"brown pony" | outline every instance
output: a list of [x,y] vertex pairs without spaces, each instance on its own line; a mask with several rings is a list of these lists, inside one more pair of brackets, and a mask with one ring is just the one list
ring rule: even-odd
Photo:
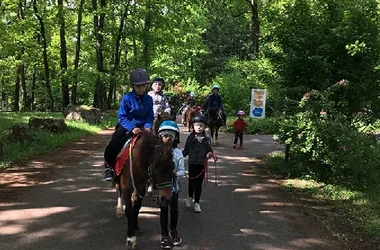
[[122,172],[115,180],[119,192],[118,203],[115,216],[120,217],[122,209],[122,196],[125,204],[125,214],[127,221],[127,235],[126,244],[128,248],[137,249],[137,244],[136,231],[139,230],[138,221],[138,217],[139,211],[142,205],[142,200],[145,194],[148,181],[151,181],[158,190],[159,196],[158,202],[162,206],[167,206],[170,202],[172,195],[172,174],[174,166],[171,147],[165,144],[154,134],[145,131],[142,132],[132,148],[128,147],[129,157],[124,164]]
[[186,112],[185,115],[185,120],[187,124],[188,129],[189,133],[193,127],[193,121],[192,121],[196,113],[196,110],[194,108],[190,107],[189,107]]

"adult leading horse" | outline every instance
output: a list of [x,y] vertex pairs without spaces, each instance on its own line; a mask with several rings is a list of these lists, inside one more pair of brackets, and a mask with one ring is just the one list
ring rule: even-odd
[[217,140],[218,142],[218,133],[221,126],[222,128],[223,124],[223,115],[222,111],[218,108],[211,108],[213,109],[208,109],[207,115],[208,121],[208,125],[210,132],[211,138],[213,138],[213,144],[215,147]]
[[170,202],[172,195],[172,174],[174,169],[174,165],[172,155],[172,149],[167,145],[162,143],[156,135],[144,131],[134,140],[126,150],[128,154],[128,158],[123,165],[121,172],[116,178],[117,187],[119,191],[118,205],[116,215],[120,214],[120,208],[122,211],[121,200],[122,196],[126,205],[125,210],[125,214],[127,221],[127,234],[126,245],[132,249],[136,249],[137,245],[136,230],[139,230],[138,221],[138,215],[142,205],[142,200],[145,195],[148,181],[151,181],[158,190],[159,196],[159,202],[161,206],[167,206]]

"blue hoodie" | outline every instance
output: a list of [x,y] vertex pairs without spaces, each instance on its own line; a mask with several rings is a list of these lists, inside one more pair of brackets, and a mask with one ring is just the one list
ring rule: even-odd
[[131,132],[135,127],[144,128],[152,128],[153,123],[154,119],[153,106],[153,100],[149,95],[145,94],[139,97],[133,89],[132,91],[124,95],[122,99],[118,113],[119,122],[127,131]]

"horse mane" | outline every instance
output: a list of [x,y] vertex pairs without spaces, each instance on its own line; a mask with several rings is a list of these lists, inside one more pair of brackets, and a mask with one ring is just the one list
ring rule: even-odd
[[162,168],[166,167],[166,162],[172,162],[172,157],[173,159],[171,148],[170,146],[166,145],[160,140],[158,136],[146,131],[143,131],[140,138],[141,142],[141,148],[147,149],[146,155],[149,156],[149,161],[152,166],[153,166],[153,170],[157,172],[162,170]]

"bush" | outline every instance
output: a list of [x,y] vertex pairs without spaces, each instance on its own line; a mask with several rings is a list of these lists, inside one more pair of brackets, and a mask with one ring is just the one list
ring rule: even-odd
[[306,94],[299,104],[300,111],[290,119],[282,121],[280,132],[277,138],[281,142],[287,144],[291,144],[291,148],[290,152],[291,160],[299,171],[299,175],[310,175],[319,181],[347,186],[351,188],[367,188],[373,186],[378,182],[380,175],[380,171],[378,164],[380,161],[380,148],[374,136],[364,133],[359,132],[359,128],[370,121],[365,112],[359,112],[360,104],[355,100],[350,99],[348,95],[352,93],[348,81],[343,80],[332,86],[325,91],[312,91]]

